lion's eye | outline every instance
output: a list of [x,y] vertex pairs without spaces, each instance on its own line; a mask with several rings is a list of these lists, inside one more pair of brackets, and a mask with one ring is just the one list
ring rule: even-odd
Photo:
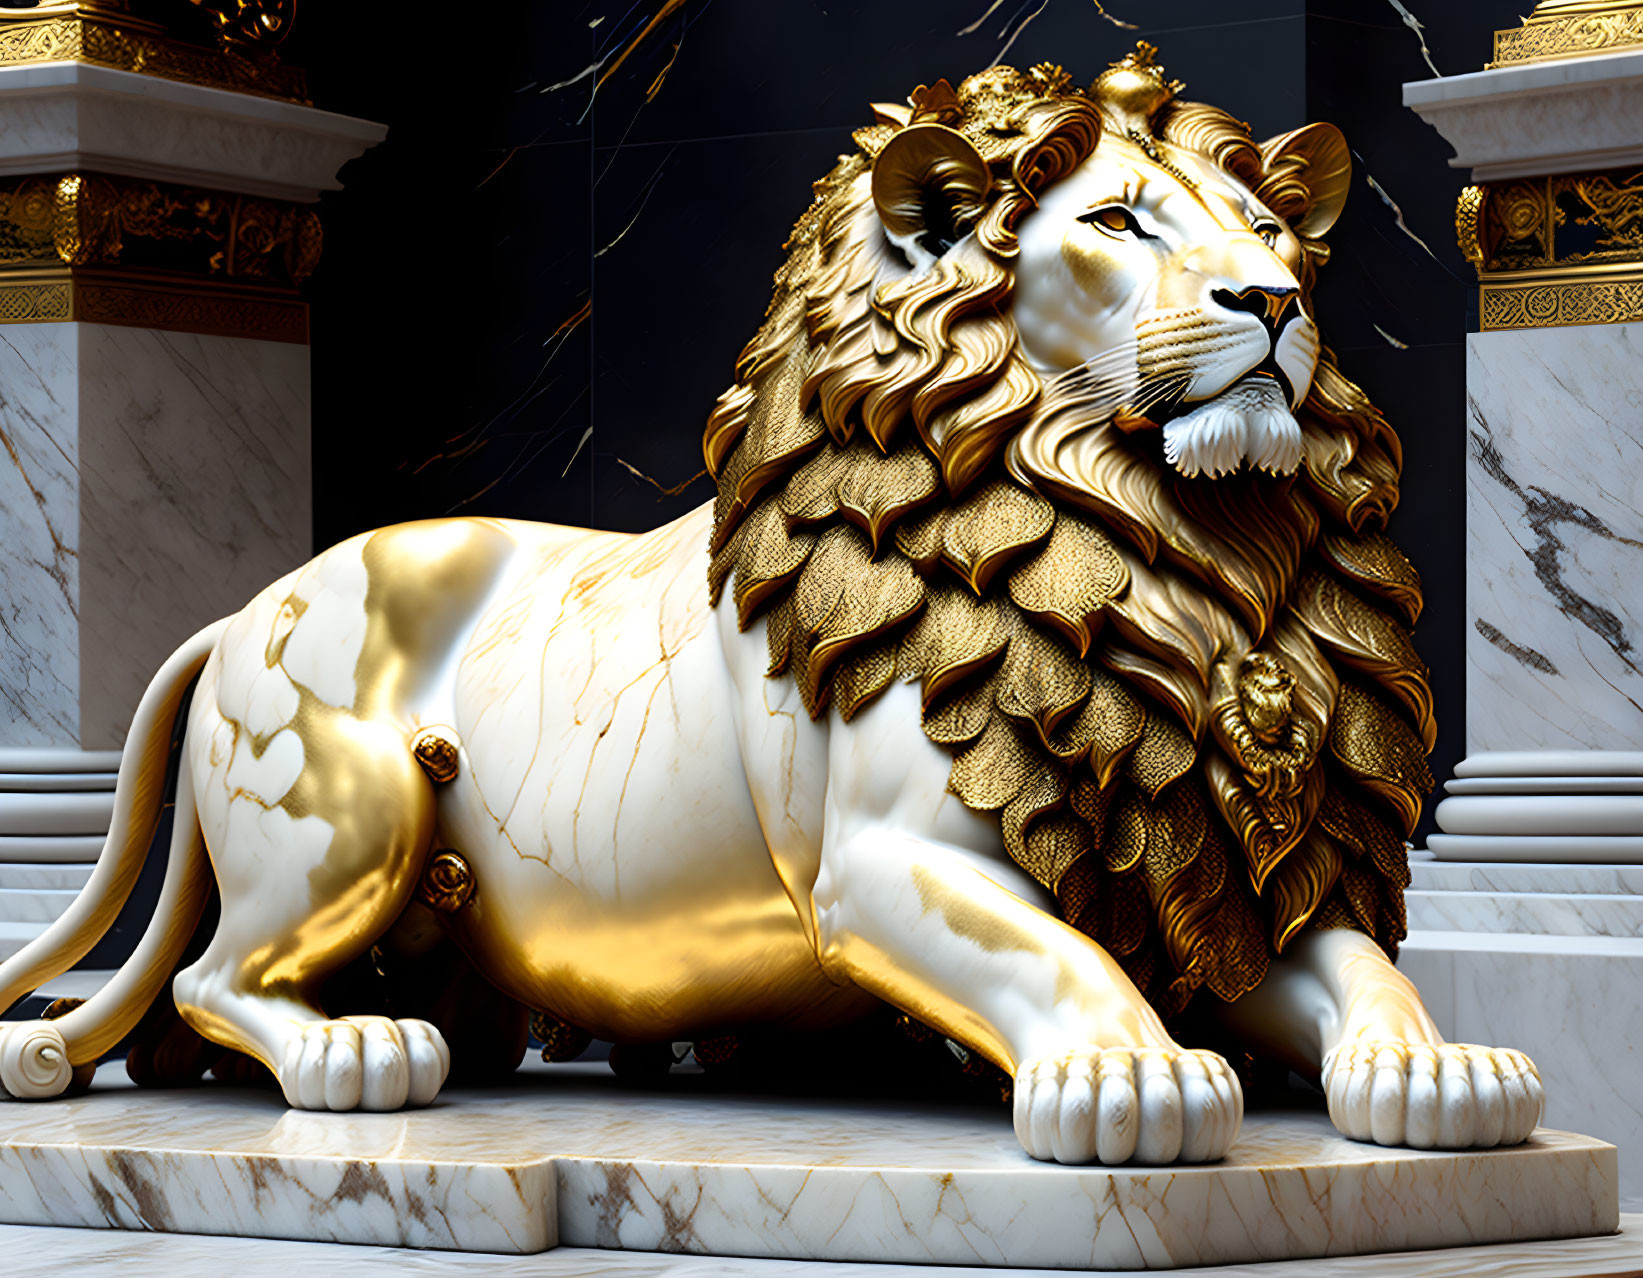
[[1253,228],[1256,234],[1269,246],[1275,246],[1281,234],[1281,228],[1276,222],[1268,221],[1262,221],[1255,224]]
[[1138,238],[1152,238],[1139,224],[1130,209],[1122,205],[1109,205],[1089,212],[1081,216],[1079,220],[1096,226],[1114,235],[1128,234]]

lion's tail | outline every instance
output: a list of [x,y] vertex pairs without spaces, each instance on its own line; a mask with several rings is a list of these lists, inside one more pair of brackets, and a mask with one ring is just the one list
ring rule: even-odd
[[[134,1026],[160,991],[192,936],[209,894],[210,872],[197,817],[186,748],[179,766],[171,847],[159,904],[135,952],[103,989],[83,1004],[50,1021],[10,1022],[0,1025],[0,1088],[12,1096],[35,1099],[58,1095],[68,1087],[77,1066],[92,1065]],[[74,966],[109,931],[136,884],[161,815],[170,743],[183,696],[225,629],[225,619],[201,630],[176,650],[151,682],[137,709],[119,769],[111,827],[95,869],[76,901],[46,932],[0,966],[0,1007],[5,1007]]]

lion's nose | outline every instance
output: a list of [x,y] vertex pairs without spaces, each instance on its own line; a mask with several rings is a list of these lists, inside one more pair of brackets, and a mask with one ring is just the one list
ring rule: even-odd
[[1224,288],[1213,289],[1211,299],[1228,311],[1243,311],[1254,315],[1275,335],[1299,305],[1299,288],[1286,286],[1252,286],[1237,292]]

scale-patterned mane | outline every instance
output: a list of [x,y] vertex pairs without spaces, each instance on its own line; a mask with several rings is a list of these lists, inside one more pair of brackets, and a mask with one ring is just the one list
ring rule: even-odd
[[[1041,193],[1092,154],[1103,132],[1100,93],[1074,90],[1058,68],[996,68],[951,87],[920,89],[909,109],[886,107],[825,179],[793,232],[768,315],[708,424],[703,447],[718,488],[709,583],[717,604],[728,581],[742,629],[764,618],[772,675],[795,679],[810,713],[853,716],[897,678],[921,684],[926,735],[954,752],[949,787],[972,809],[996,812],[1010,855],[1057,896],[1064,918],[1105,946],[1163,1011],[1176,1012],[1203,986],[1229,1001],[1253,987],[1288,940],[1306,925],[1358,927],[1392,952],[1404,934],[1405,843],[1432,782],[1424,759],[1434,738],[1430,692],[1407,632],[1420,610],[1419,578],[1381,530],[1396,501],[1400,449],[1386,422],[1325,351],[1299,418],[1304,439],[1302,468],[1292,477],[1182,478],[1163,461],[1156,430],[1132,435],[1090,418],[1077,398],[1047,387],[1022,356],[1010,314],[1015,226]],[[963,132],[992,170],[992,188],[969,233],[920,272],[887,240],[872,193],[873,160],[903,126],[933,120]],[[1304,170],[1216,107],[1173,101],[1155,123],[1159,138],[1210,157],[1297,229],[1311,201]],[[1304,235],[1303,290],[1328,250]]]

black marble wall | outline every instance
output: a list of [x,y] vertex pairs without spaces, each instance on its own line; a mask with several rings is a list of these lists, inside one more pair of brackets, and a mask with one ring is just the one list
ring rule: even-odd
[[1513,24],[1529,0],[1406,0],[1106,0],[971,0],[503,0],[466,14],[388,25],[379,6],[307,5],[288,54],[309,69],[318,105],[388,122],[389,140],[343,171],[347,190],[325,199],[326,254],[313,285],[316,546],[388,521],[478,512],[634,530],[655,526],[711,496],[699,449],[701,425],[765,308],[782,241],[809,194],[876,100],[902,100],[915,85],[1007,62],[1058,61],[1086,81],[1145,37],[1192,96],[1227,106],[1265,137],[1318,118],[1339,123],[1360,158],[1358,177],[1317,302],[1325,334],[1400,431],[1406,448],[1404,501],[1394,531],[1426,576],[1428,608],[1416,637],[1437,679],[1441,730],[1433,768],[1441,780],[1463,752],[1464,338],[1474,291],[1452,237],[1453,197],[1462,183],[1439,136],[1401,106],[1401,83],[1433,74],[1400,6],[1423,22],[1430,56],[1445,75],[1482,68],[1494,28]]

